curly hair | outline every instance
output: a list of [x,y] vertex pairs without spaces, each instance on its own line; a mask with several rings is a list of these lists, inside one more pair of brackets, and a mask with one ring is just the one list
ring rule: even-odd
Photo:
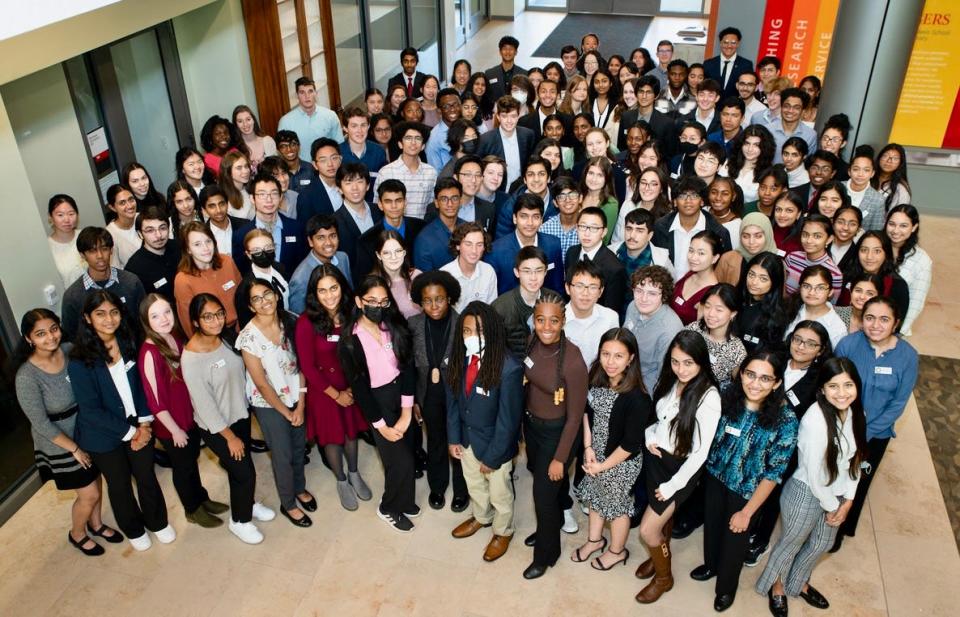
[[492,242],[490,236],[482,225],[476,222],[465,222],[455,227],[451,235],[448,246],[452,254],[459,255],[459,246],[470,233],[478,232],[482,234],[484,245],[484,254],[489,252]]
[[672,276],[666,268],[658,265],[649,265],[638,268],[633,274],[631,278],[631,287],[636,287],[648,281],[653,286],[660,287],[662,302],[665,305],[669,304],[672,298],[674,291],[674,281]]

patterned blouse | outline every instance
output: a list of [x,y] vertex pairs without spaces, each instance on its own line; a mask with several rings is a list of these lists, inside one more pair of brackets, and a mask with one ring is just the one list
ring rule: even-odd
[[781,482],[797,443],[799,423],[789,407],[782,407],[780,417],[774,426],[766,428],[758,424],[759,413],[744,409],[737,418],[726,414],[721,416],[706,465],[707,471],[732,491],[749,500],[762,479]]
[[[300,373],[290,337],[284,334],[279,346],[270,341],[256,326],[251,320],[243,329],[238,337],[235,345],[238,350],[247,352],[260,359],[268,382],[274,389],[285,405],[292,408],[298,403],[300,392]],[[245,391],[250,404],[254,407],[270,408],[271,406],[261,394],[249,373],[247,371]]]
[[745,346],[740,338],[732,336],[722,343],[718,343],[708,336],[701,327],[699,321],[695,321],[684,328],[701,334],[706,342],[710,358],[712,371],[722,391],[731,383],[733,372],[745,358],[747,354]]

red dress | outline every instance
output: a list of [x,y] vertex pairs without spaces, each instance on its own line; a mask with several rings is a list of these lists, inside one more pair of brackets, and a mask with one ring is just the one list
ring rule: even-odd
[[698,290],[688,298],[683,298],[682,293],[685,282],[692,276],[693,272],[689,272],[676,282],[673,297],[671,301],[671,307],[685,326],[697,320],[697,308],[703,297],[712,287],[712,284]]
[[337,326],[330,335],[319,335],[305,313],[297,319],[295,334],[299,364],[307,382],[306,409],[305,419],[308,439],[314,440],[321,446],[332,444],[344,445],[345,439],[355,440],[359,432],[366,430],[368,426],[358,406],[354,404],[343,408],[324,391],[331,386],[340,392],[348,387],[337,354],[337,343],[341,330]]

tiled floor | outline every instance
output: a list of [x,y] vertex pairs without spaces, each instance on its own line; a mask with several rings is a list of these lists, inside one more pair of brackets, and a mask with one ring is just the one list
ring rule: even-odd
[[[418,498],[425,511],[413,534],[397,535],[376,518],[373,503],[363,503],[356,513],[340,509],[331,475],[315,460],[308,468],[308,486],[321,504],[312,529],[298,529],[281,518],[259,525],[267,539],[259,546],[244,546],[225,529],[207,530],[186,524],[167,470],[158,470],[178,539],[171,545],[157,545],[141,555],[125,545],[109,545],[105,557],[85,558],[64,541],[72,496],[58,492],[49,483],[0,529],[0,617],[133,615],[160,616],[267,616],[306,615],[479,617],[654,614],[665,617],[712,614],[712,585],[693,582],[686,574],[701,562],[701,532],[674,544],[676,587],[653,607],[640,607],[631,599],[640,587],[632,572],[644,555],[634,532],[627,546],[632,553],[628,566],[602,573],[569,561],[568,555],[586,536],[586,530],[564,538],[564,557],[543,579],[527,582],[520,576],[532,553],[519,541],[533,530],[530,475],[522,468],[517,483],[517,540],[500,562],[485,564],[480,557],[488,537],[484,531],[467,540],[453,540],[448,533],[465,515],[426,508],[426,483],[418,482]],[[842,552],[826,557],[814,574],[814,584],[831,600],[832,610],[824,614],[794,600],[791,615],[894,616],[955,616],[960,602],[960,560],[916,404],[910,402],[876,480],[856,538],[845,542]],[[960,274],[957,265],[960,220],[925,218],[923,244],[936,262],[934,289],[911,342],[924,354],[960,358],[960,328],[955,324],[960,295],[949,281]],[[468,47],[486,40],[484,50],[494,49],[496,39],[506,31],[525,32],[531,50],[561,15],[525,13],[516,23],[492,22]],[[767,614],[766,599],[751,591],[760,568],[744,569],[737,603],[727,614],[753,617]],[[227,500],[226,476],[206,455],[200,468],[208,490],[218,499]],[[275,508],[277,500],[266,455],[256,455],[259,478],[257,497]],[[363,445],[360,468],[376,493],[382,486],[382,476],[373,450]]]

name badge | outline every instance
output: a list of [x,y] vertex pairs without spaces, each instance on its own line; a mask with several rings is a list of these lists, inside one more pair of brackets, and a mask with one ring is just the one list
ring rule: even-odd
[[159,289],[160,288],[168,283],[167,279],[165,277],[158,280],[154,283],[154,287],[155,289]]
[[227,365],[224,359],[220,359],[212,365],[214,369],[215,368],[223,368]]
[[786,395],[788,399],[793,405],[797,406],[800,404],[797,395],[791,390],[786,393]]
[[756,344],[760,342],[759,338],[748,334],[746,334],[742,337],[747,341]]
[[121,296],[120,298],[122,303],[125,304],[126,304],[126,298],[125,296]]
[[476,393],[483,396],[489,396],[489,392],[478,386],[477,388],[476,386]]
[[125,367],[125,371],[129,371],[135,366],[136,362],[131,360],[126,362]]
[[725,427],[725,432],[735,437],[741,437],[741,429],[729,425]]
[[774,252],[780,257],[784,257],[786,254],[786,252],[784,250],[778,249]]
[[491,78],[493,79],[489,79],[489,83],[492,84],[497,83],[499,82],[499,78]]
[[297,237],[295,236],[286,236],[285,238],[285,242],[291,243],[295,243],[297,241]]
[[532,369],[534,365],[534,362],[529,356],[525,358],[523,362],[526,367],[530,369]]
[[874,372],[879,375],[893,375],[892,367],[877,366]]
[[68,374],[67,376],[66,374],[65,378],[68,383],[71,383],[71,380]]
[[300,186],[305,186],[311,184],[311,180],[309,179],[301,179],[299,182]]
[[232,280],[228,280],[227,282],[222,285],[223,290],[226,291],[234,287],[235,285],[234,281]]
[[326,338],[328,342],[338,342],[340,339],[340,335],[332,334],[326,336]]
[[555,264],[553,263],[549,263],[547,267],[547,271],[553,270],[555,268]]
[[678,297],[674,299],[674,303],[678,305],[678,306],[682,306],[684,303],[684,299],[680,297]]

